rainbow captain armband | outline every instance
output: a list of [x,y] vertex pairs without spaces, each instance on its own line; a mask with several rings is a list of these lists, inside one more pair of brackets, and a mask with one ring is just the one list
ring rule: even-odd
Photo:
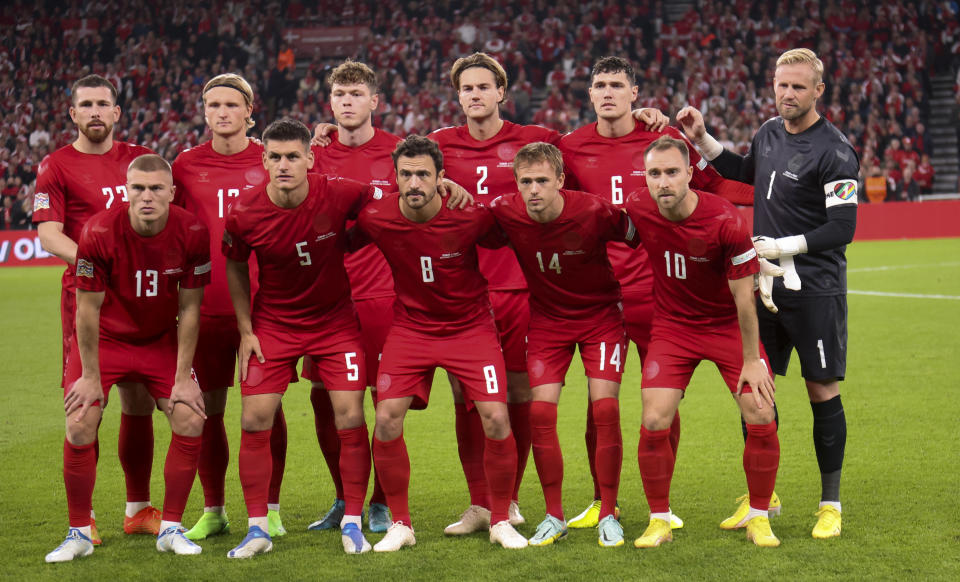
[[847,178],[829,182],[824,185],[825,201],[825,207],[830,208],[837,205],[858,203],[857,197],[858,183],[856,179]]

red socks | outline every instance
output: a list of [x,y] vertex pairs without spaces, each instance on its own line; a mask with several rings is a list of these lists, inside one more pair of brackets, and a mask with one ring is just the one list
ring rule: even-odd
[[517,454],[517,446],[513,433],[501,440],[486,438],[483,457],[483,462],[490,495],[491,524],[495,524],[508,519],[508,511],[516,480]]
[[263,517],[267,515],[268,484],[270,480],[273,463],[271,451],[271,429],[254,432],[242,431],[238,463],[240,480],[249,517]]
[[475,407],[468,412],[465,403],[455,403],[455,425],[459,455],[470,495],[470,504],[489,508],[489,492],[484,471],[484,448],[485,436],[480,415]]
[[92,503],[92,496],[96,478],[96,442],[86,445],[75,446],[65,439],[63,451],[63,472],[68,508],[69,522],[70,528],[90,526]]
[[267,502],[271,504],[278,504],[281,486],[284,474],[287,445],[287,428],[282,407],[278,407],[274,420],[270,438],[270,447],[272,462],[272,467],[269,485]]
[[592,404],[588,398],[587,405],[587,413],[585,435],[586,450],[588,459],[588,463],[594,487],[593,499],[600,499],[601,495],[600,486],[598,480],[596,462],[597,440],[597,431],[593,414],[593,409]]
[[400,522],[412,527],[410,518],[408,492],[410,473],[410,463],[403,435],[391,441],[381,441],[374,437],[373,442],[373,457],[377,472],[380,477],[394,522]]
[[563,458],[557,432],[557,404],[543,401],[534,401],[531,403],[530,416],[533,454],[537,471],[544,494],[546,512],[556,518],[562,520],[564,516],[562,505]]
[[162,517],[164,521],[180,522],[197,472],[197,466],[201,448],[202,437],[192,437],[184,436],[173,433],[165,461],[164,472],[165,488]]
[[638,462],[645,493],[651,513],[665,513],[669,511],[669,492],[674,466],[674,455],[669,442],[670,429],[651,431],[645,427],[641,427],[641,436],[638,448]]
[[328,392],[324,389],[311,389],[310,398],[314,413],[315,428],[318,442],[334,485],[337,499],[344,499],[344,488],[340,472],[340,441],[335,423],[335,416]]
[[362,424],[358,427],[336,431],[340,441],[339,471],[343,480],[345,507],[345,514],[359,516],[362,512],[368,484],[371,466],[371,454],[368,433],[366,424]]
[[677,410],[670,428],[669,442],[674,455],[674,459],[676,460],[680,438],[680,432],[681,426],[680,421],[679,410]]
[[150,501],[150,484],[154,450],[153,416],[135,416],[121,413],[118,443],[118,456],[124,472],[127,492],[126,500],[130,502]]
[[746,424],[748,433],[744,448],[743,459],[743,464],[746,475],[751,507],[760,510],[768,510],[769,502],[773,492],[779,463],[780,449],[776,423],[772,422],[766,425],[752,424]]
[[604,398],[591,403],[597,433],[596,468],[596,481],[600,489],[601,507],[599,515],[600,519],[613,514],[616,505],[622,464],[623,450],[622,436],[620,428],[619,406],[617,398]]
[[518,493],[531,450],[530,401],[526,402],[507,403],[509,417],[513,434],[516,444],[516,450],[517,458],[515,484],[512,493],[511,500],[519,499]]
[[204,495],[204,506],[209,507],[219,507],[225,505],[225,476],[229,459],[229,446],[224,423],[224,413],[208,415],[204,425],[198,464],[198,472]]

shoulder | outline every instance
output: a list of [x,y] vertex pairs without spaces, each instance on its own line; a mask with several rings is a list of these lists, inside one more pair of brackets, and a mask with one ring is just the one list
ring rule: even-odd
[[596,134],[596,121],[563,135],[558,142],[558,147],[565,152],[575,150],[581,144],[589,140],[589,138]]
[[551,143],[555,143],[561,139],[561,134],[553,129],[538,125],[519,125],[508,121],[504,121],[504,129],[506,129],[512,134],[523,136],[523,138],[531,142],[536,141],[541,141]]
[[91,217],[84,226],[81,235],[81,239],[89,243],[102,239],[108,239],[117,235],[122,232],[122,225],[120,221],[127,219],[127,204],[121,203],[113,206],[109,209],[103,210],[98,212]]
[[427,135],[428,138],[436,142],[442,146],[459,140],[458,130],[463,126],[449,126],[437,129]]
[[393,134],[378,128],[375,131],[374,139],[378,142],[382,143],[387,144],[393,147],[403,139]]
[[114,142],[114,150],[118,153],[118,157],[132,160],[133,159],[142,155],[155,154],[153,150],[143,146],[126,142]]

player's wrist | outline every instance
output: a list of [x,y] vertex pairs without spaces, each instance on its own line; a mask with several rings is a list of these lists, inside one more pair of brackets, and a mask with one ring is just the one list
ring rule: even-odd
[[781,255],[785,255],[792,256],[798,254],[806,253],[808,249],[807,243],[804,234],[791,236],[778,238],[777,237],[776,242],[781,251]]
[[718,157],[723,152],[724,148],[712,135],[705,131],[702,137],[696,140],[696,145],[705,159],[711,161]]

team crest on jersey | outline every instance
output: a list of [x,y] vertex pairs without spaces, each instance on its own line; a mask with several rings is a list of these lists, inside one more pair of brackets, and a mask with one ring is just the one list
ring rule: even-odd
[[76,274],[83,277],[94,278],[94,265],[89,261],[85,259],[78,259],[76,266]]
[[830,182],[824,185],[825,199],[825,204],[828,208],[834,205],[843,204],[857,204],[857,192],[858,186],[856,180],[847,178]]
[[38,192],[35,194],[34,205],[34,210],[35,212],[39,210],[46,209],[50,209],[49,195],[48,193]]

